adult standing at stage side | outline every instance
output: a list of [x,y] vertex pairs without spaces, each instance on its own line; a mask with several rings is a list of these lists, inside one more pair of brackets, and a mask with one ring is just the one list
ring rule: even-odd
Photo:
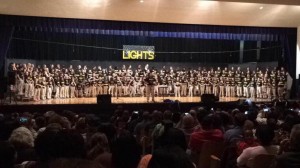
[[156,80],[154,74],[151,72],[149,72],[146,77],[145,79],[146,89],[147,102],[149,102],[150,95],[151,93],[152,101],[155,102],[154,99],[154,89],[156,82]]

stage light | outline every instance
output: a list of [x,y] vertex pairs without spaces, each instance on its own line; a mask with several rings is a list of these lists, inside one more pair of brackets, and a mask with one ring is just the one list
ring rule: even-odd
[[144,1],[145,0],[140,0],[140,3],[143,3]]

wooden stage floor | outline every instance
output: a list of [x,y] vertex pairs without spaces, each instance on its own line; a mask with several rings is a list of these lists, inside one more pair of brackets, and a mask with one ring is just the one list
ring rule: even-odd
[[[97,104],[97,100],[96,96],[91,98],[78,98],[58,99],[45,100],[35,101],[27,101],[29,102],[19,101],[17,103],[17,105],[49,105],[70,104]],[[128,104],[147,103],[146,97],[118,97],[120,98],[113,97],[112,99],[112,103],[115,104]],[[174,101],[177,100],[182,103],[197,103],[201,101],[201,97],[155,97],[155,103],[163,103],[163,100],[169,99]],[[234,97],[220,97],[218,102],[234,102],[239,100],[240,98]],[[257,103],[261,102],[269,102],[272,100],[268,99],[250,99],[253,101]],[[16,103],[12,102],[11,105],[16,105]],[[241,99],[245,99],[246,98],[241,98]]]

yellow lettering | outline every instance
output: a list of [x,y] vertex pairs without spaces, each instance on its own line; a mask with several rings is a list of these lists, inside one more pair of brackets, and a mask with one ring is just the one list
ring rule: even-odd
[[154,60],[155,56],[154,52],[150,51],[139,51],[134,50],[130,51],[126,51],[128,52],[123,51],[122,56],[123,54],[123,59],[131,59],[144,60],[142,59],[149,60]]
[[137,51],[133,50],[132,52],[131,50],[131,59],[136,59]]
[[128,51],[127,53],[127,55],[125,51],[123,51],[123,59],[130,59],[130,55]]
[[143,59],[143,52],[141,51],[137,51],[136,58],[134,59]]
[[154,52],[149,51],[148,56],[149,61],[150,60],[154,60]]

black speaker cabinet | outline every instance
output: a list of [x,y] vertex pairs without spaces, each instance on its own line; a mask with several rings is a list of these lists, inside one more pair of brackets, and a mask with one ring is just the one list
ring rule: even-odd
[[214,94],[202,94],[201,97],[201,102],[206,103],[207,104],[208,102],[208,104],[213,103],[219,100],[218,99]]
[[97,95],[97,104],[107,105],[111,104],[111,95],[109,94],[105,95]]

